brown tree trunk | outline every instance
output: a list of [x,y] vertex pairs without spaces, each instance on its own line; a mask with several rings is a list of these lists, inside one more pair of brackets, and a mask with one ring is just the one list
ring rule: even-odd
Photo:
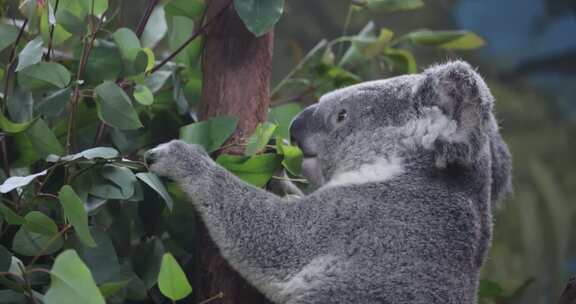
[[[210,0],[206,20],[210,20],[224,8],[225,12],[207,28],[203,60],[203,89],[199,117],[203,120],[211,117],[225,115],[239,118],[238,128],[229,143],[237,144],[252,133],[258,124],[266,119],[269,103],[269,86],[273,45],[273,33],[257,38],[248,31],[237,14],[230,0]],[[270,303],[262,295],[235,272],[220,255],[219,251],[210,238],[203,224],[199,223],[196,247],[198,256],[197,272],[194,276],[195,299],[198,303],[222,292],[225,298],[209,302],[213,304],[226,304],[239,303],[249,304]],[[242,146],[236,145],[226,150],[229,153],[242,153]]]

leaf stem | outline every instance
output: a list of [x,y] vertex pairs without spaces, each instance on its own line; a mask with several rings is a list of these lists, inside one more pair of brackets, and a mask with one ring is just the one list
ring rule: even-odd
[[27,268],[35,264],[37,261],[43,254],[52,244],[54,242],[60,237],[68,230],[71,228],[71,224],[66,224],[57,234],[53,236],[31,261],[28,263]]
[[146,9],[138,25],[136,30],[136,34],[138,38],[142,38],[141,37],[152,14],[155,8],[159,1],[160,0],[148,0]]
[[0,113],[5,113],[7,101],[9,96],[10,79],[15,69],[14,62],[15,64],[17,46],[22,38],[26,27],[28,23],[28,19],[24,19],[24,20],[21,26],[17,37],[13,44],[12,50],[11,50],[5,76],[4,77],[4,92],[3,101],[0,105]]
[[75,145],[75,124],[77,108],[80,96],[81,78],[85,71],[89,55],[96,39],[96,35],[100,28],[103,22],[105,11],[99,19],[98,17],[96,24],[94,24],[92,28],[92,32],[89,38],[85,43],[82,52],[79,65],[75,83],[75,88],[72,97],[70,106],[70,110],[67,133],[66,150],[67,154],[71,154],[74,149]]
[[215,300],[224,298],[224,294],[225,293],[221,292],[216,295],[200,302],[199,304],[206,304]]
[[[209,25],[210,25],[224,13],[233,2],[233,0],[229,0],[227,4],[213,17],[205,23],[202,21],[200,24],[204,24],[196,31],[180,46],[166,58],[148,72],[148,75],[153,74],[169,62],[174,58],[182,51],[192,42],[201,35],[204,34]],[[208,7],[206,7],[202,16],[202,20],[204,20],[207,14]]]
[[[347,35],[348,30],[350,26],[351,21],[354,9],[353,10],[354,2],[355,1],[352,1],[349,6],[347,16],[344,24],[343,31],[341,36],[344,37]],[[340,44],[338,48],[337,54],[336,58],[340,58],[342,56],[343,48],[343,44]]]
[[[55,25],[57,24],[51,24],[50,26],[49,37],[47,53],[45,55],[45,60],[50,62],[52,50],[53,44],[53,38],[55,30]],[[53,13],[55,15],[58,9],[59,4],[59,0],[56,0]],[[48,9],[49,8],[50,4],[49,2],[47,5]],[[48,16],[48,19],[50,19],[50,16]],[[48,11],[50,14],[49,9]]]

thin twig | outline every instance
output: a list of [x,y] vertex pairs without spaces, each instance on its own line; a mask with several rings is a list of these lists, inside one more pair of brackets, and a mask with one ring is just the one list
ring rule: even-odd
[[101,17],[97,19],[97,23],[94,24],[91,36],[88,41],[86,41],[82,51],[82,55],[81,56],[77,74],[74,92],[72,96],[71,103],[68,125],[67,134],[66,150],[67,154],[71,154],[75,145],[75,134],[74,136],[77,107],[80,96],[80,92],[81,78],[85,71],[89,55],[96,39],[96,35],[100,28],[103,22],[103,18],[105,14],[104,12]]
[[[152,74],[157,71],[169,62],[174,58],[182,51],[192,42],[198,37],[204,33],[210,24],[220,17],[228,8],[233,2],[233,0],[230,0],[217,14],[205,23],[196,31],[179,47],[166,58],[161,62],[149,71],[148,74]],[[208,9],[206,7],[204,14],[205,17]]]
[[17,47],[24,33],[26,27],[28,23],[28,19],[24,19],[24,21],[21,26],[17,37],[13,44],[12,50],[11,50],[8,63],[6,70],[4,86],[4,94],[3,101],[0,105],[0,113],[4,113],[9,94],[9,85],[11,76],[14,72],[14,63],[15,63]]
[[136,34],[139,39],[142,35],[151,16],[155,8],[159,1],[160,0],[148,0],[147,6],[145,10],[144,14],[139,22],[139,23],[136,30]]
[[28,268],[36,263],[36,262],[43,254],[52,244],[54,242],[59,238],[68,230],[72,227],[70,224],[68,224],[62,228],[56,235],[54,235],[38,253],[28,264],[27,267]]
[[215,300],[224,298],[224,294],[225,293],[221,292],[216,295],[201,302],[198,304],[206,304]]
[[[53,44],[53,38],[55,30],[55,25],[57,24],[51,24],[50,27],[49,37],[47,53],[45,55],[45,60],[50,62],[52,50]],[[57,12],[59,4],[59,0],[56,0],[53,13],[55,15]],[[47,7],[51,6],[48,2]],[[50,19],[50,16],[48,16],[48,19]],[[50,13],[49,10],[48,13]]]

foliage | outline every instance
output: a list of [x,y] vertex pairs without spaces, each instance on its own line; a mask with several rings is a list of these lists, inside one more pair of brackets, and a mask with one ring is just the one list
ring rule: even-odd
[[[195,120],[202,83],[200,64],[201,39],[187,40],[202,32],[193,32],[194,25],[201,31],[203,1],[173,0],[162,6],[151,0],[137,27],[123,25],[121,1],[95,0],[66,1],[52,0],[25,0],[13,17],[16,22],[0,22],[0,116],[2,163],[0,217],[1,228],[0,265],[0,298],[12,299],[12,303],[25,303],[31,299],[38,303],[122,303],[127,300],[161,302],[167,298],[175,301],[185,297],[193,291],[175,257],[182,261],[189,260],[193,235],[193,211],[173,184],[165,183],[148,171],[141,160],[142,152],[174,137],[202,145],[216,157],[223,149],[239,121],[231,117],[217,117],[201,122]],[[269,121],[261,124],[252,135],[244,139],[245,155],[218,155],[216,162],[256,187],[265,187],[281,168],[285,168],[289,178],[298,178],[302,153],[289,143],[288,124],[301,108],[295,101],[308,94],[319,96],[325,92],[364,80],[355,71],[376,66],[388,75],[416,72],[416,60],[409,47],[416,44],[454,50],[478,48],[484,42],[477,35],[464,31],[415,31],[396,38],[391,30],[368,23],[360,33],[320,42],[273,90],[273,101],[277,106],[270,110]],[[258,36],[270,31],[283,13],[284,1],[253,1],[235,0],[234,5],[248,29]],[[351,5],[350,16],[368,10],[397,11],[421,7],[422,1],[368,1]]]

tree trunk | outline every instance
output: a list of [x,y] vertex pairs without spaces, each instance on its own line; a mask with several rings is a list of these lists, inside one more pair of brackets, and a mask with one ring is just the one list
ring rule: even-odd
[[[243,153],[243,147],[239,144],[256,129],[257,124],[265,120],[269,105],[269,86],[273,45],[273,33],[257,38],[248,31],[237,14],[230,0],[210,0],[206,20],[210,20],[223,9],[227,10],[207,28],[203,60],[203,82],[202,101],[200,107],[200,120],[225,115],[239,118],[237,130],[228,143],[233,145],[224,152],[231,153]],[[198,303],[222,292],[225,298],[209,302],[213,304],[227,304],[238,303],[249,304],[270,303],[259,292],[236,273],[220,255],[219,251],[210,238],[204,225],[199,220],[198,235],[196,246],[198,260],[197,271],[194,275],[195,301]]]

